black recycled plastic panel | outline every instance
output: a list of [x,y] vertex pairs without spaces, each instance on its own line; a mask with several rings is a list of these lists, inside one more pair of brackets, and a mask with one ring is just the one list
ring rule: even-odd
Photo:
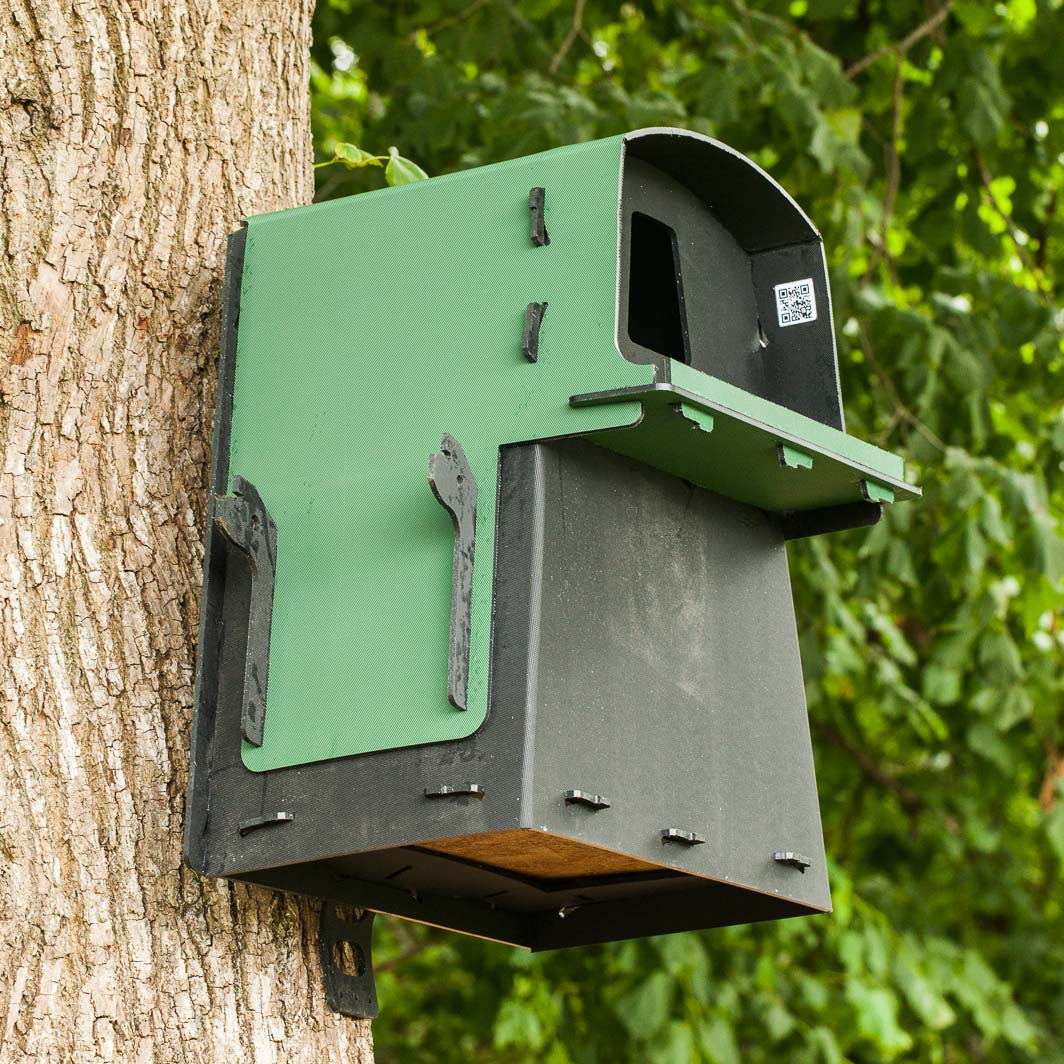
[[[251,585],[249,567],[215,534],[208,539],[190,786],[185,829],[185,859],[202,874],[242,879],[535,949],[546,949],[825,911],[830,908],[782,534],[765,516],[577,439],[508,447],[501,454],[496,557],[476,563],[495,572],[489,711],[484,725],[466,740],[361,755],[261,773],[247,771],[240,756],[241,706]],[[434,840],[519,829],[544,831],[658,866],[639,873],[538,878],[426,850]],[[243,238],[231,240],[212,492],[224,496],[228,483],[227,438]],[[800,852],[812,862],[804,873],[774,860],[774,852]],[[706,839],[694,847],[663,840],[670,831]],[[573,791],[609,801],[571,801]],[[760,646],[756,674],[749,657]]]
[[[656,365],[660,382],[670,380],[673,359],[835,428],[844,428],[826,263],[820,235],[788,197],[762,176],[753,184],[749,167],[728,151],[679,138],[664,131],[650,131],[627,139],[621,207],[619,348],[628,360]],[[798,327],[781,325],[776,302],[776,285],[808,280],[812,283],[816,316]],[[648,221],[671,234],[676,256],[673,264],[649,263],[641,248]],[[670,339],[674,325],[682,330],[683,344]],[[661,293],[667,283],[676,290],[670,299]],[[632,325],[645,321],[655,323],[653,330]],[[643,275],[653,267],[654,284]]]
[[[783,533],[767,515],[590,444],[563,443],[522,448],[510,459],[536,502],[542,564],[534,704],[528,715],[534,726],[535,778],[533,821],[560,833],[642,856],[632,841],[654,838],[659,860],[717,879],[799,897],[826,909],[830,904],[802,674]],[[611,808],[595,813],[565,802],[562,791],[573,784],[610,797]],[[796,850],[814,857],[805,877],[773,860],[781,850]],[[660,843],[661,832],[671,827],[706,839],[693,849]]]

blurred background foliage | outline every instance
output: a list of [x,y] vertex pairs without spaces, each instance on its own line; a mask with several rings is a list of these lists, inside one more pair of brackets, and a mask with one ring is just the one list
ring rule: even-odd
[[[434,175],[649,125],[674,124],[715,136],[752,156],[796,196],[823,231],[830,263],[848,431],[905,454],[926,498],[892,509],[877,528],[792,544],[790,551],[835,908],[835,915],[537,956],[391,921],[377,937],[382,1014],[374,1029],[380,1062],[589,1064],[793,1061],[1064,1061],[1064,737],[1061,513],[1064,497],[1064,315],[1056,286],[1064,252],[1064,11],[1061,0],[767,0],[763,3],[563,0],[318,0],[312,95],[318,160],[327,162],[344,142],[384,159],[392,146]],[[350,194],[385,182],[382,166],[319,168],[319,198]]]

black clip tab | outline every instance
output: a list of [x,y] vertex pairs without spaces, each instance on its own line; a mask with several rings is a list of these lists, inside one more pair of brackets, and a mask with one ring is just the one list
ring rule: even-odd
[[608,798],[604,796],[590,793],[577,789],[563,791],[563,796],[567,804],[581,804],[597,810],[609,808],[611,804]]
[[475,783],[467,783],[458,785],[442,785],[435,788],[426,788],[424,792],[425,798],[434,799],[448,797],[474,797],[478,799],[484,799],[486,792],[484,787]]
[[705,837],[699,833],[687,831],[676,828],[668,828],[661,831],[662,843],[676,842],[691,846],[705,843]]
[[239,832],[242,837],[253,831],[278,824],[294,821],[294,816],[291,812],[283,811],[273,813],[241,821],[239,825]]
[[247,626],[247,644],[241,706],[241,728],[244,739],[255,746],[262,746],[267,698],[269,655],[275,575],[277,542],[276,526],[256,488],[242,477],[234,476],[232,495],[216,496],[213,501],[213,524],[231,545],[246,555],[251,566],[251,587]]
[[548,305],[546,302],[540,303],[533,302],[526,305],[525,320],[522,342],[522,351],[527,360],[534,363],[538,361],[539,335],[542,320]]
[[322,909],[319,936],[319,951],[328,1006],[335,1011],[352,1018],[371,1019],[377,1017],[379,1010],[372,961],[372,932],[375,913],[366,910],[359,916],[349,915],[348,907],[339,905],[333,901],[326,901]]
[[545,226],[544,212],[545,208],[545,190],[541,187],[535,187],[530,190],[529,197],[531,240],[532,244],[537,247],[550,245],[550,238]]
[[785,852],[774,852],[773,859],[778,863],[788,865],[797,869],[803,874],[812,863],[810,859],[796,852],[787,851]]
[[452,706],[465,711],[467,704],[469,657],[471,637],[472,586],[475,538],[477,487],[473,474],[462,448],[452,436],[445,434],[441,442],[441,454],[430,456],[429,481],[435,497],[451,514],[455,535],[452,578],[452,596],[448,674],[448,696]]

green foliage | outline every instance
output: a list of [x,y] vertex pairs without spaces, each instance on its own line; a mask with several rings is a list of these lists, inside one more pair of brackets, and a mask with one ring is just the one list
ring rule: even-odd
[[[821,0],[597,2],[465,0],[319,0],[312,86],[316,136],[324,161],[359,143],[395,143],[434,175],[650,124],[676,124],[713,135],[754,157],[788,188],[822,228],[830,262],[843,389],[850,432],[906,454],[926,499],[893,508],[877,528],[792,545],[791,558],[836,913],[832,916],[533,956],[392,921],[380,945],[382,1017],[374,1027],[380,1060],[578,1064],[639,1062],[1064,1061],[1064,937],[1064,683],[1064,544],[1059,523],[1064,503],[1064,312],[1056,295],[1064,244],[1064,77],[1062,0],[958,0],[937,11],[923,0]],[[379,185],[384,169],[356,163],[319,170],[320,198]],[[411,166],[388,156],[395,175]]]
[[375,156],[353,144],[346,142],[339,142],[334,145],[332,158],[315,163],[315,171],[339,163],[349,170],[357,170],[369,167],[383,167],[387,184],[391,186],[400,185],[423,179],[429,176],[415,163],[399,155],[397,147],[389,147],[389,156]]

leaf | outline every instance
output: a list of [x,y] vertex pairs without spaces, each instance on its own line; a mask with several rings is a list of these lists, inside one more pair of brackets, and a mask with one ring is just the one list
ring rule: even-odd
[[350,143],[343,142],[337,144],[334,151],[334,157],[340,161],[349,169],[356,169],[371,165],[380,165],[379,161],[374,156],[355,145]]
[[649,1055],[649,1064],[690,1064],[695,1056],[694,1040],[691,1030],[686,1024],[679,1021],[673,1021],[669,1026],[664,1037],[651,1048]]
[[674,983],[664,971],[657,971],[620,999],[617,1010],[621,1021],[633,1037],[644,1039],[652,1039],[663,1029],[670,1012]]
[[922,677],[922,689],[924,697],[930,702],[942,706],[952,705],[959,700],[961,693],[961,673],[955,669],[951,669],[932,663],[924,671]]
[[895,980],[909,1005],[925,1024],[935,1030],[941,1030],[956,1022],[956,1014],[947,1001],[941,988],[935,986],[928,974],[919,965],[920,952],[911,939],[905,939],[897,952],[895,968]]
[[982,34],[992,25],[996,18],[993,5],[987,3],[983,0],[955,0],[954,7],[957,16],[969,31],[974,35]]
[[1024,687],[1018,684],[1010,687],[1001,699],[994,715],[995,724],[1000,731],[1007,731],[1021,721],[1028,719],[1031,715],[1033,710],[1033,702],[1029,691]]
[[778,1042],[787,1037],[795,1029],[796,1023],[795,1017],[781,1004],[777,1001],[773,1001],[767,1007],[763,1015],[764,1028],[771,1042]]
[[975,522],[970,522],[965,526],[964,541],[964,548],[965,558],[969,572],[975,574],[981,573],[986,562],[988,553],[986,541]]
[[1005,123],[1008,108],[1007,101],[997,86],[989,85],[973,77],[968,77],[961,84],[961,94],[965,101],[961,116],[962,124],[977,145],[983,146],[992,142]]
[[1016,1046],[1032,1051],[1037,1047],[1038,1039],[1038,1031],[1025,1015],[1018,1005],[1010,1001],[1002,1011],[1001,1022],[1002,1032],[1007,1041]]
[[1024,671],[1023,662],[1015,643],[1005,632],[986,632],[978,644],[978,660],[984,671],[982,679],[990,686],[1005,686],[1022,678]]
[[814,1028],[809,1032],[807,1044],[816,1056],[812,1058],[821,1064],[845,1064],[845,1059],[833,1032],[827,1027],[819,1026]]
[[403,185],[428,178],[427,173],[414,162],[399,155],[397,148],[389,147],[389,159],[385,168],[385,175],[387,183],[392,186]]
[[1064,866],[1064,801],[1058,799],[1051,813],[1045,818],[1044,825],[1045,831],[1051,847],[1060,862]]
[[829,125],[839,140],[848,145],[856,145],[859,141],[862,123],[862,112],[857,108],[841,108],[831,111],[825,112],[825,117]]
[[708,955],[704,943],[695,935],[669,935],[660,937],[654,940],[655,947],[661,956],[664,963],[665,970],[684,987],[697,995],[708,997],[710,992]]
[[996,766],[1003,774],[1008,775],[1014,767],[1014,758],[997,729],[982,721],[978,721],[970,726],[966,734],[967,745],[979,755]]
[[846,996],[855,1008],[859,1031],[888,1057],[895,1057],[912,1047],[912,1038],[899,1024],[897,1019],[898,1005],[896,996],[885,988],[871,986],[859,979],[850,976],[846,984]]
[[719,1016],[701,1025],[699,1032],[699,1044],[708,1061],[714,1064],[741,1064],[742,1060],[732,1028],[726,1019]]
[[519,1048],[540,1049],[544,1042],[544,1031],[539,1016],[526,1002],[511,999],[504,1002],[496,1018],[494,1033],[494,1043],[497,1048],[512,1046]]

